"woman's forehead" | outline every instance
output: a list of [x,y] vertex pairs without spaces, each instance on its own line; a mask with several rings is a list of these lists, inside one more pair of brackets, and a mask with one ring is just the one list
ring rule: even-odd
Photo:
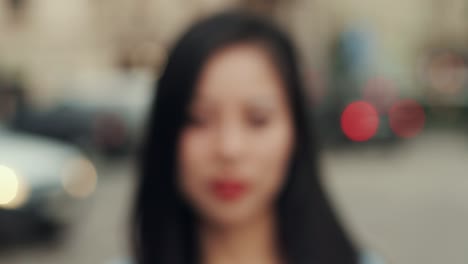
[[274,64],[268,52],[257,45],[245,43],[228,46],[217,52],[210,57],[203,68],[196,89],[197,98],[211,98],[211,100],[229,99],[231,100],[240,99],[252,101],[268,101],[282,96],[282,84],[279,73]]

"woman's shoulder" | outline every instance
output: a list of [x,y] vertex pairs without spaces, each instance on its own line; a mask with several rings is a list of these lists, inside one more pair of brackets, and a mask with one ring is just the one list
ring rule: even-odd
[[[374,251],[370,250],[361,250],[359,254],[359,264],[386,264],[382,257]],[[122,257],[124,258],[118,258],[106,264],[134,264],[134,263],[131,258],[126,257],[128,258]]]
[[385,262],[381,255],[380,255],[374,251],[366,249],[365,250],[361,250],[359,256],[359,264],[385,264]]

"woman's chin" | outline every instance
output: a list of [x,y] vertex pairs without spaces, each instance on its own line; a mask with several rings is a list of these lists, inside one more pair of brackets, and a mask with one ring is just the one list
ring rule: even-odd
[[222,209],[203,214],[205,215],[204,220],[208,222],[212,225],[219,227],[230,227],[242,225],[244,223],[248,222],[254,217],[254,213],[250,211],[242,210],[238,210],[227,208]]

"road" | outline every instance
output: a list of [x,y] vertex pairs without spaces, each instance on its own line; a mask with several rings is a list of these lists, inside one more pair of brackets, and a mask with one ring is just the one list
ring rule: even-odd
[[[468,264],[468,230],[465,226],[468,221],[468,135],[448,132],[425,133],[415,139],[384,149],[374,146],[341,150],[328,150],[323,153],[325,183],[341,216],[345,221],[356,242],[382,255],[388,263],[403,264]],[[106,264],[111,260],[126,254],[126,224],[133,186],[133,172],[126,161],[102,169],[99,187],[87,211],[78,219],[63,244],[32,246],[1,253],[0,264],[79,264],[87,263]]]

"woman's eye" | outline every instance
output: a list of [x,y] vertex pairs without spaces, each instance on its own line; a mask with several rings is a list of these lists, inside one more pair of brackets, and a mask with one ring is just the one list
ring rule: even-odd
[[256,114],[251,116],[250,115],[249,120],[250,124],[255,127],[261,127],[265,126],[269,123],[269,119],[266,115],[262,115]]

